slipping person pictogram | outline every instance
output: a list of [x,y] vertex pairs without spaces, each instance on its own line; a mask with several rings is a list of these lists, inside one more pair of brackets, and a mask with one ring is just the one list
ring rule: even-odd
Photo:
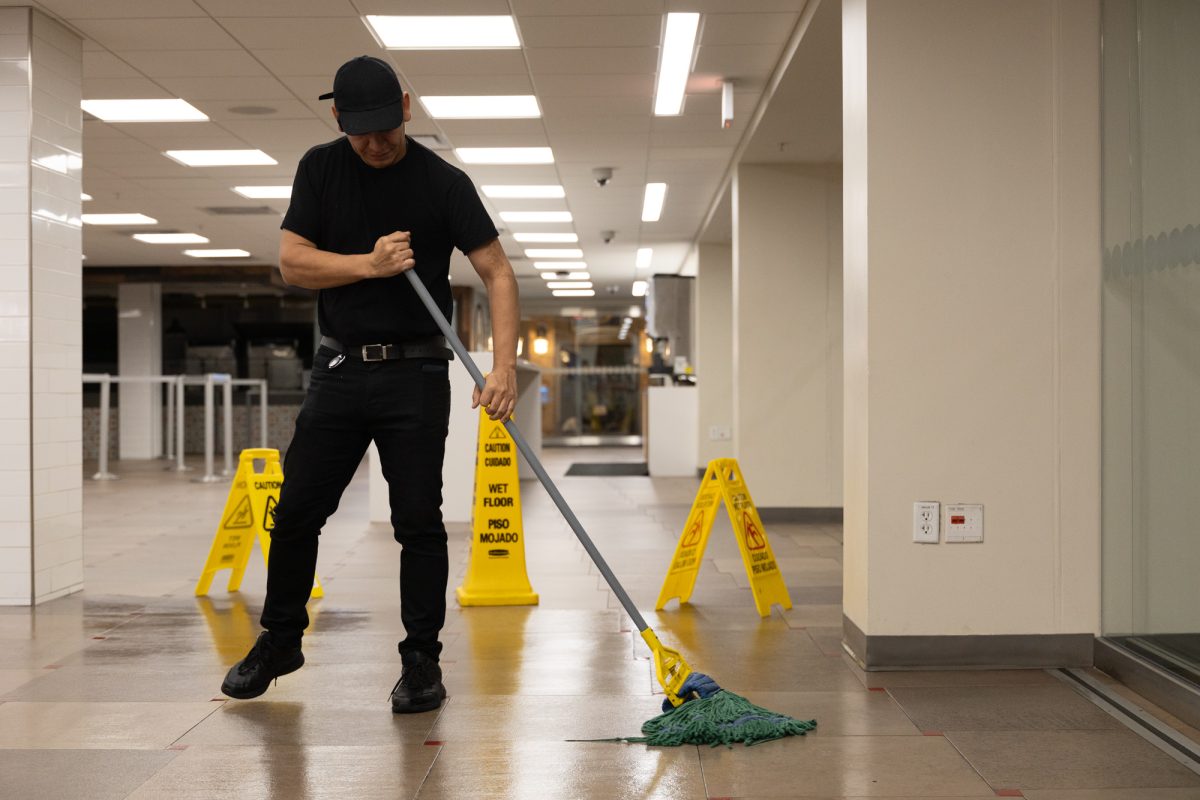
[[398,645],[403,670],[390,696],[396,714],[439,708],[446,694],[439,665],[448,575],[447,536],[441,513],[442,470],[450,407],[448,363],[453,354],[403,272],[413,269],[448,318],[452,310],[448,263],[455,247],[465,254],[487,288],[493,328],[494,364],[484,386],[475,388],[472,407],[483,405],[492,419],[503,420],[513,412],[516,396],[516,345],[519,316],[517,281],[471,178],[404,134],[412,103],[391,66],[378,58],[360,55],[338,68],[332,92],[333,114],[345,136],[310,149],[299,163],[281,236],[280,269],[286,283],[318,291],[318,315],[322,338],[284,467],[285,478],[275,513],[261,636],[246,657],[229,671],[221,690],[240,700],[261,695],[275,678],[302,667],[301,639],[309,621],[305,606],[313,582],[320,531],[336,507],[371,441],[375,442],[389,490],[394,536],[400,545],[400,613],[406,636]]

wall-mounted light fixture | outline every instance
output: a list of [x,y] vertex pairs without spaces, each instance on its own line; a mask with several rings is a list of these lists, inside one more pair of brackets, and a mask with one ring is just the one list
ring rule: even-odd
[[546,355],[549,350],[549,343],[546,337],[547,331],[545,326],[538,326],[537,331],[537,335],[533,343],[533,352],[538,355]]

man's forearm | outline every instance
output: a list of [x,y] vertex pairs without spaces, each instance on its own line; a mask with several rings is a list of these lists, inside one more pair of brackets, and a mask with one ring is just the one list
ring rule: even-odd
[[494,369],[515,367],[517,341],[520,315],[518,299],[519,293],[515,278],[510,271],[499,275],[486,282],[492,321]]
[[341,255],[302,245],[292,245],[281,250],[280,264],[281,274],[287,284],[313,290],[332,288],[356,282],[371,276],[370,269],[371,254]]

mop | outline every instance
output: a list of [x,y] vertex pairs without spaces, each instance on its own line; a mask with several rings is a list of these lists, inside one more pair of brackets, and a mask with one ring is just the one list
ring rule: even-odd
[[[739,741],[750,745],[794,735],[802,735],[816,727],[816,721],[802,721],[766,710],[737,695],[720,688],[710,676],[692,670],[679,652],[662,644],[636,607],[520,432],[513,419],[504,420],[505,428],[633,622],[652,653],[656,678],[664,690],[663,713],[642,725],[643,736],[605,740],[647,744],[653,746],[675,746],[687,744],[731,745]],[[482,391],[485,385],[484,377],[415,271],[410,269],[404,273],[455,353],[467,369],[477,387]]]

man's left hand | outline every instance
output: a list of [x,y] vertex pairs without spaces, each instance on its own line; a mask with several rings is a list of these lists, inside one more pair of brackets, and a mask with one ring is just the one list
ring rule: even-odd
[[517,393],[516,367],[495,369],[486,376],[484,389],[474,388],[472,408],[476,408],[482,405],[486,410],[490,419],[500,421],[508,420],[515,409]]

